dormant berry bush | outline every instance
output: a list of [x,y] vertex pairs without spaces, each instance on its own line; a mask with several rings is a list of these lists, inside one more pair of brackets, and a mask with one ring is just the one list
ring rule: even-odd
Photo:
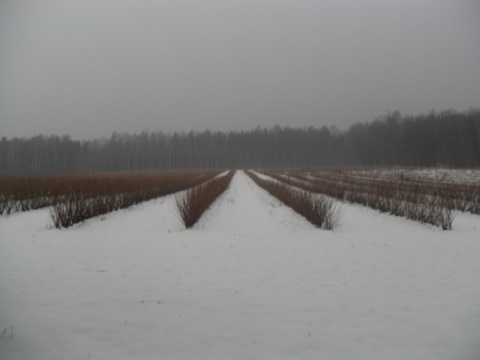
[[342,210],[334,200],[326,196],[321,195],[283,183],[279,181],[275,181],[263,179],[251,171],[246,171],[247,175],[258,185],[285,204],[290,207],[296,212],[304,217],[318,228],[332,230],[338,226],[341,222]]
[[176,203],[179,215],[186,228],[192,228],[197,222],[203,214],[228,187],[236,171],[232,170],[225,175],[217,177],[197,186],[188,189],[184,194],[176,196]]

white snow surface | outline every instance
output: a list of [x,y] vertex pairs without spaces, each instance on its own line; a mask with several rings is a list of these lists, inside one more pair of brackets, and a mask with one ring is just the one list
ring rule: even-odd
[[457,214],[452,232],[379,213],[360,206],[345,205],[342,225],[334,231],[319,230],[254,184],[243,172],[237,172],[229,188],[212,206],[193,229],[184,230],[175,209],[174,195],[154,200],[61,230],[52,228],[48,209],[0,217],[0,360],[23,359],[297,359],[480,359],[480,216]]

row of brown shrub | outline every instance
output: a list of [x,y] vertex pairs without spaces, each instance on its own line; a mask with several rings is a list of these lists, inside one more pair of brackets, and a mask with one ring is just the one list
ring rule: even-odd
[[193,227],[204,213],[214,202],[228,187],[236,171],[232,170],[225,175],[217,177],[204,183],[189,189],[183,194],[177,196],[176,201],[178,212],[186,228],[190,228]]
[[27,211],[50,206],[54,204],[58,196],[62,194],[65,183],[62,179],[66,179],[68,177],[42,176],[0,176],[0,215],[8,215],[15,212]]
[[397,216],[402,216],[422,223],[426,223],[438,226],[445,230],[451,230],[455,213],[443,198],[427,194],[413,193],[398,190],[394,182],[389,183],[385,181],[381,182],[372,181],[369,186],[365,181],[361,186],[353,181],[349,181],[348,177],[341,177],[336,180],[331,176],[326,176],[326,178],[321,178],[317,173],[316,177],[305,177],[303,173],[296,177],[291,171],[288,176],[269,170],[266,174],[280,181],[312,192],[324,194],[339,199],[366,206],[384,213],[388,213]]
[[[158,187],[160,181],[168,190],[169,184],[179,176],[179,171],[159,172],[115,173],[106,173],[79,175],[37,176],[0,176],[0,215],[42,208],[54,205],[64,200],[67,195],[74,193],[90,198],[104,193],[109,195],[113,192],[129,192]],[[199,176],[203,176],[203,180],[205,180],[204,172],[188,171],[184,175],[194,179]],[[205,173],[210,177],[214,176],[217,172]]]
[[333,199],[304,190],[299,190],[298,188],[290,186],[282,182],[272,181],[263,179],[250,171],[246,171],[246,174],[258,185],[285,204],[290,207],[296,212],[304,217],[316,227],[329,230],[336,228],[340,224],[341,218],[341,209]]
[[[441,187],[434,184],[428,184],[422,181],[417,184],[411,183],[409,188],[397,180],[380,180],[376,178],[364,178],[359,184],[358,179],[342,176],[340,180],[334,181],[335,185],[340,188],[336,190],[346,200],[368,206],[378,211],[391,214],[397,216],[402,216],[412,220],[433,225],[438,226],[445,230],[451,230],[456,210],[451,197],[447,195],[447,192],[442,192]],[[320,177],[318,180],[313,180],[313,185],[317,187],[325,183]],[[328,185],[332,187],[331,181]]]
[[115,210],[123,209],[141,202],[173,193],[186,189],[206,181],[217,175],[220,171],[171,171],[169,172],[147,173],[113,174],[91,178],[86,181],[79,181],[75,187],[65,194],[58,197],[56,203],[51,210],[51,218],[56,228],[67,227],[93,217],[99,216]]
[[392,172],[388,172],[386,176],[380,169],[365,169],[360,172],[358,168],[355,170],[339,168],[333,170],[318,170],[310,172],[310,176],[337,181],[348,182],[352,187],[355,186],[358,192],[363,192],[365,187],[370,188],[374,182],[376,187],[386,189],[397,192],[404,192],[406,196],[416,197],[418,194],[422,197],[428,197],[441,198],[446,207],[451,209],[480,215],[480,184],[471,182],[449,181],[443,179],[431,180],[408,174],[408,170]]

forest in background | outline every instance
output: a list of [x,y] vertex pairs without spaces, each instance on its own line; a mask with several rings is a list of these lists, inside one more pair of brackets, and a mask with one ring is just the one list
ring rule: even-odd
[[402,166],[468,168],[480,167],[480,109],[472,109],[464,112],[445,111],[416,116],[403,116],[398,112],[393,112],[368,123],[358,123],[343,131],[339,131],[335,127],[307,128],[274,127],[269,129],[259,127],[253,130],[237,132],[214,132],[210,131],[181,133],[145,132],[139,134],[113,133],[109,139],[73,140],[68,136],[40,135],[30,138],[1,138],[0,143],[0,175],[54,174],[175,169],[289,167],[306,167],[354,165]]

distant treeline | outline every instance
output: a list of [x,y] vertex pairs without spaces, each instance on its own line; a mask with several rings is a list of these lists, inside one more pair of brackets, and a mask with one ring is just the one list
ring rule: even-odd
[[342,132],[332,127],[313,128],[293,128],[276,126],[270,129],[260,128],[251,131],[233,132],[214,132],[210,131],[166,134],[162,132],[144,132],[136,134],[113,133],[110,138],[84,141],[76,141],[67,136],[36,136],[32,138],[2,138],[0,142],[0,174],[45,174],[201,168],[309,167],[343,165],[419,166],[426,167],[439,166],[461,168],[480,167],[480,110],[476,109],[464,112],[446,111],[417,116],[403,116],[396,111],[369,123],[357,124]]

